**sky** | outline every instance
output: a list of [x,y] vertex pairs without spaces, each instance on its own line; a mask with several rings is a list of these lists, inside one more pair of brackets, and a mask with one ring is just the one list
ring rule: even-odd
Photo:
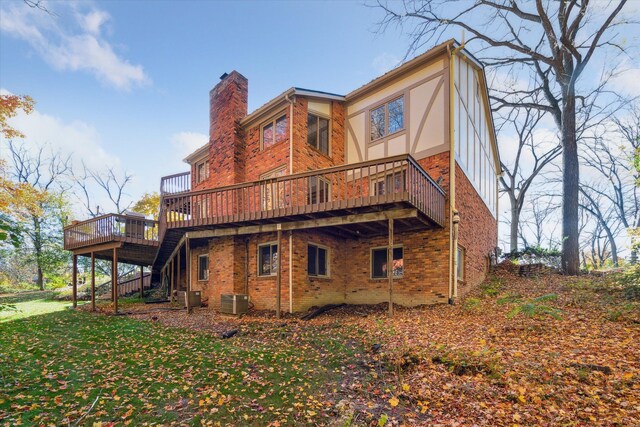
[[[50,145],[55,150],[73,154],[75,167],[83,163],[96,170],[110,167],[133,174],[133,180],[128,189],[129,200],[136,200],[145,192],[159,191],[160,177],[189,169],[182,159],[208,140],[208,93],[223,73],[237,70],[249,79],[249,111],[255,109],[292,86],[345,94],[398,65],[406,54],[410,39],[398,28],[392,27],[382,34],[376,33],[376,23],[383,17],[380,9],[366,7],[363,1],[220,1],[208,0],[158,1],[142,0],[112,1],[43,1],[51,14],[28,7],[23,0],[1,0],[0,5],[0,92],[32,96],[36,102],[36,110],[29,116],[20,115],[10,123],[26,134],[30,146]],[[640,95],[640,66],[637,56],[628,66],[629,71],[614,81],[614,89]],[[511,157],[516,146],[507,134],[499,143],[503,160]],[[600,57],[582,79],[597,82],[599,70],[608,59]],[[545,138],[553,138],[558,132],[550,122],[538,132]],[[631,0],[626,8],[632,15],[640,13],[640,0]],[[639,34],[632,32],[624,37],[631,43],[638,43]],[[501,218],[509,209],[502,196],[500,203]],[[489,84],[499,84],[505,77],[499,75]],[[0,157],[6,157],[6,147],[0,144]],[[463,34],[450,34],[461,40]]]
[[48,144],[74,154],[75,163],[82,161],[94,169],[109,166],[135,174],[129,192],[132,198],[159,188],[159,177],[188,170],[181,159],[208,140],[208,93],[223,73],[237,70],[249,79],[249,111],[253,110],[292,86],[345,94],[395,66],[405,54],[407,43],[397,31],[376,36],[374,27],[381,13],[356,1],[265,2],[261,1],[161,1],[45,2],[52,15],[26,6],[22,0],[3,0],[0,6],[0,90],[7,93],[31,95],[36,101],[36,112],[12,121],[34,144]]

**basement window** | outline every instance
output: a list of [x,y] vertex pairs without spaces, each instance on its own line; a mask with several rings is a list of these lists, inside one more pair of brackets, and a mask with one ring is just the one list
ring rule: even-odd
[[464,275],[465,271],[464,265],[465,261],[465,250],[463,247],[459,246],[457,248],[457,280],[462,281],[466,280],[465,279]]
[[[375,248],[371,250],[371,277],[374,279],[378,279],[387,278],[387,247]],[[393,247],[393,277],[398,278],[402,277],[404,272],[403,251],[403,247],[399,246]]]
[[370,110],[370,141],[376,140],[404,129],[404,97],[402,96]]
[[314,277],[329,277],[328,260],[328,248],[309,243],[308,246],[308,275]]
[[258,245],[258,276],[272,276],[277,274],[278,266],[278,247],[277,243],[266,243],[268,244]]
[[308,132],[307,143],[311,146],[325,155],[329,156],[329,119],[310,113],[308,115]]
[[261,143],[262,149],[266,149],[274,145],[287,139],[287,119],[286,115],[283,115],[267,123],[262,126],[261,135]]
[[205,254],[206,255],[199,255],[198,258],[198,271],[197,269],[198,276],[198,280],[200,281],[204,281],[208,280],[209,274],[209,256]]

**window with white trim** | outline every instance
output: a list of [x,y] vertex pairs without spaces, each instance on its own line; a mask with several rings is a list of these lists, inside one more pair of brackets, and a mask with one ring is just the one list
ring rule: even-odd
[[328,248],[310,243],[308,245],[308,275],[314,277],[329,277],[329,253]]
[[[377,248],[371,249],[371,277],[375,279],[383,278],[387,278],[387,247],[382,248]],[[393,260],[392,265],[393,277],[396,278],[402,277],[404,273],[403,248],[402,246],[395,246],[393,249]]]
[[202,255],[198,255],[198,267],[197,272],[198,276],[197,276],[199,281],[204,281],[208,280],[209,274],[209,256],[206,254]]
[[375,108],[370,111],[370,141],[376,140],[404,129],[404,95],[397,98]]
[[372,179],[372,189],[371,194],[376,195],[392,194],[404,192],[406,188],[406,170],[399,170],[399,171],[390,173],[385,175],[381,175]]
[[308,130],[307,143],[314,148],[326,155],[329,155],[329,120],[325,118],[312,113],[308,113]]
[[272,242],[264,244],[258,246],[258,276],[272,276],[277,274],[278,264],[278,247],[277,243]]
[[[279,207],[285,207],[285,192],[284,185],[279,185],[275,182],[266,182],[261,185],[261,204],[262,210],[270,210]],[[261,181],[286,175],[286,166],[281,166],[281,167],[266,173],[260,176]]]
[[329,201],[330,197],[330,191],[331,185],[330,181],[324,178],[315,176],[310,176],[308,180],[309,182],[309,188],[307,200],[307,204],[325,203]]
[[262,125],[261,130],[261,147],[263,150],[287,139],[288,128],[286,115],[282,115]]
[[207,160],[202,160],[204,161],[197,162],[195,167],[196,173],[196,183],[200,183],[204,181],[208,178],[209,178],[209,165]]
[[465,281],[464,273],[465,275],[465,250],[463,247],[459,246],[457,248],[457,279],[461,281]]

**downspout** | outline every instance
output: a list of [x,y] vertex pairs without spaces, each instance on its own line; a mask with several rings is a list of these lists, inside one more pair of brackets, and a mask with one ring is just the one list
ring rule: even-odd
[[[290,99],[289,94],[285,94],[285,99],[289,104],[289,174],[293,174],[293,114],[294,100]],[[289,266],[288,270],[289,292],[289,312],[293,314],[293,260],[292,237],[292,233],[290,230],[289,235]]]
[[294,100],[290,99],[289,94],[285,94],[285,99],[289,104],[289,174],[293,174],[293,117],[293,112]]
[[449,296],[448,300],[449,304],[453,304],[454,300],[457,296],[457,250],[458,238],[457,233],[459,218],[456,208],[455,197],[455,130],[455,112],[454,108],[455,94],[455,76],[454,69],[456,53],[464,48],[464,41],[459,47],[452,49],[448,46],[449,56],[449,154],[450,158],[449,175],[450,179],[449,186],[449,196],[450,200],[449,207],[449,229],[450,233],[449,240],[450,245],[449,258]]

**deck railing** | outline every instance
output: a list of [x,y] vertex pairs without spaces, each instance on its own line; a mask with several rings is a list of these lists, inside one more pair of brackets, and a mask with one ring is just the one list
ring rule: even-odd
[[161,195],[173,194],[187,192],[191,190],[191,176],[190,172],[185,172],[163,177],[161,179],[160,191]]
[[64,228],[64,245],[65,249],[75,249],[86,246],[115,241],[122,241],[130,243],[153,245],[158,243],[158,221],[150,220],[134,216],[114,214],[107,214],[84,221],[72,224]]
[[437,224],[443,225],[445,218],[445,192],[410,155],[401,155],[383,159],[328,168],[217,188],[174,194],[165,193],[162,198],[161,223],[161,233],[165,228],[176,228],[229,223],[282,217],[286,216],[404,202],[410,203]]

